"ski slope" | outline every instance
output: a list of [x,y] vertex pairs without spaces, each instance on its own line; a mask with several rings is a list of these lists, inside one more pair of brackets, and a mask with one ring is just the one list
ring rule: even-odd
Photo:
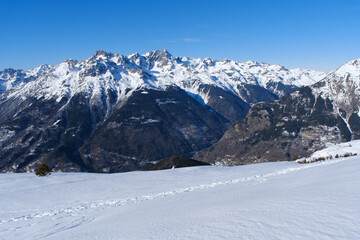
[[[18,174],[0,174],[0,239],[193,239],[360,239],[360,170],[359,141],[354,141],[348,145],[332,146],[331,153],[348,147],[347,152],[357,152],[358,156],[340,158],[308,164],[301,164],[294,162],[267,163],[234,167],[209,166],[146,172],[133,172],[116,174],[64,173],[54,173],[50,176],[41,178],[32,173]],[[323,150],[324,155],[330,153]]]

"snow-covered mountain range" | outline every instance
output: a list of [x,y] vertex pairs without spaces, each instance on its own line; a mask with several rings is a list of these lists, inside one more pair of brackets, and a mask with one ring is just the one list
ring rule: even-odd
[[45,99],[56,98],[58,102],[63,97],[69,98],[80,92],[87,93],[92,101],[96,101],[101,92],[109,89],[117,94],[119,101],[138,88],[165,89],[169,86],[175,85],[191,93],[199,95],[204,103],[208,101],[206,92],[201,91],[201,85],[212,85],[225,90],[239,97],[246,102],[251,103],[246,93],[242,91],[242,87],[248,85],[256,85],[264,88],[277,95],[282,96],[293,88],[310,85],[325,77],[325,73],[311,70],[299,69],[293,69],[289,70],[280,65],[272,65],[251,61],[242,63],[231,60],[216,61],[209,58],[201,59],[193,59],[186,57],[174,57],[165,49],[161,51],[154,51],[141,55],[137,53],[127,56],[102,51],[98,51],[91,57],[83,61],[67,60],[56,66],[42,65],[29,71],[6,69],[0,73],[0,86],[1,92],[9,92],[8,97],[25,96],[30,96],[38,98],[45,97]]
[[85,61],[67,60],[55,66],[44,65],[29,71],[6,69],[0,73],[0,145],[1,171],[30,171],[43,160],[57,169],[66,170],[87,170],[103,172],[124,171],[137,169],[147,166],[153,162],[175,154],[191,155],[215,143],[232,124],[244,118],[252,105],[259,102],[275,100],[301,87],[313,84],[325,77],[326,73],[309,70],[295,69],[289,70],[282,66],[250,61],[243,63],[230,60],[194,59],[183,57],[174,57],[164,49],[140,55],[136,53],[129,56],[99,51]]
[[307,86],[288,94],[273,102],[259,103],[253,106],[246,118],[238,122],[227,131],[219,142],[198,155],[197,159],[214,163],[231,165],[267,161],[290,160],[306,156],[329,145],[352,140],[360,138],[360,59],[356,59],[345,64],[329,74],[325,78],[311,86]]

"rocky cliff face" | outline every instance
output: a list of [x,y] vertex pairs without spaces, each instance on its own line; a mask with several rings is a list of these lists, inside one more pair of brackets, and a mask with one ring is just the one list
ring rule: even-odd
[[148,90],[143,90],[135,91],[124,105],[120,108],[114,111],[112,115],[99,127],[93,133],[86,143],[81,147],[80,152],[85,164],[93,170],[97,172],[120,171],[135,170],[141,168],[147,167],[150,163],[168,156],[179,154],[191,155],[192,152],[197,151],[209,146],[222,136],[226,129],[230,126],[230,122],[225,118],[214,111],[210,111],[188,95],[181,89],[174,87],[170,87],[166,91]]
[[6,69],[0,73],[0,172],[31,171],[43,161],[57,170],[68,171],[80,171],[89,170],[99,172],[129,171],[146,167],[153,162],[177,154],[190,155],[215,143],[231,125],[246,116],[252,104],[263,101],[272,101],[300,86],[310,84],[323,77],[323,73],[307,70],[289,70],[281,66],[254,62],[241,63],[229,60],[219,61],[208,59],[175,58],[165,50],[149,52],[143,55],[135,54],[128,56],[98,51],[91,57],[83,61],[67,60],[56,66],[44,65],[29,71]]
[[323,80],[311,86],[304,87],[273,102],[259,103],[253,106],[247,116],[229,129],[224,135],[219,142],[195,156],[193,158],[214,163],[228,165],[244,164],[268,161],[291,160],[305,156],[330,144],[332,144],[360,138],[360,106],[359,102],[360,96],[360,69],[359,60],[354,60],[344,65],[330,74]]

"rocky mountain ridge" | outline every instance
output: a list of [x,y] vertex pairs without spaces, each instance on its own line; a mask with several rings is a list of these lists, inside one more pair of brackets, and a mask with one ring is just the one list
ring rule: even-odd
[[135,54],[128,56],[100,51],[84,61],[68,60],[54,66],[44,65],[29,71],[6,69],[0,73],[0,171],[31,171],[41,162],[46,162],[56,170],[69,171],[81,171],[110,172],[134,170],[144,168],[154,162],[172,155],[181,154],[189,156],[215,143],[232,124],[245,117],[252,104],[264,101],[272,101],[301,86],[313,83],[323,77],[324,73],[308,70],[289,70],[281,66],[250,61],[243,63],[230,60],[217,61],[209,59],[192,59],[185,57],[173,57],[167,50],[150,52],[143,55]]
[[328,75],[322,80],[310,86],[306,86],[284,96],[278,100],[271,102],[255,104],[246,117],[230,128],[219,141],[208,149],[198,154],[195,159],[206,161],[217,164],[234,165],[268,161],[291,160],[306,156],[329,145],[352,140],[360,139],[360,60],[356,59],[345,64]]

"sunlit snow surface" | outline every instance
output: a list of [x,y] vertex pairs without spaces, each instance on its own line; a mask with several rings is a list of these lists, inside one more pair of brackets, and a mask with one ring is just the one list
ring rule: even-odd
[[[54,173],[48,177],[37,177],[33,174],[0,174],[0,239],[230,239],[360,239],[360,150],[359,141],[355,141],[345,146],[332,146],[331,153],[335,153],[337,147],[340,155],[343,148],[347,148],[346,152],[358,153],[358,156],[336,159],[308,164],[289,162],[268,163],[234,167],[221,167],[217,166],[188,168],[146,172],[135,172],[116,174]],[[329,154],[329,150],[322,153]]]

